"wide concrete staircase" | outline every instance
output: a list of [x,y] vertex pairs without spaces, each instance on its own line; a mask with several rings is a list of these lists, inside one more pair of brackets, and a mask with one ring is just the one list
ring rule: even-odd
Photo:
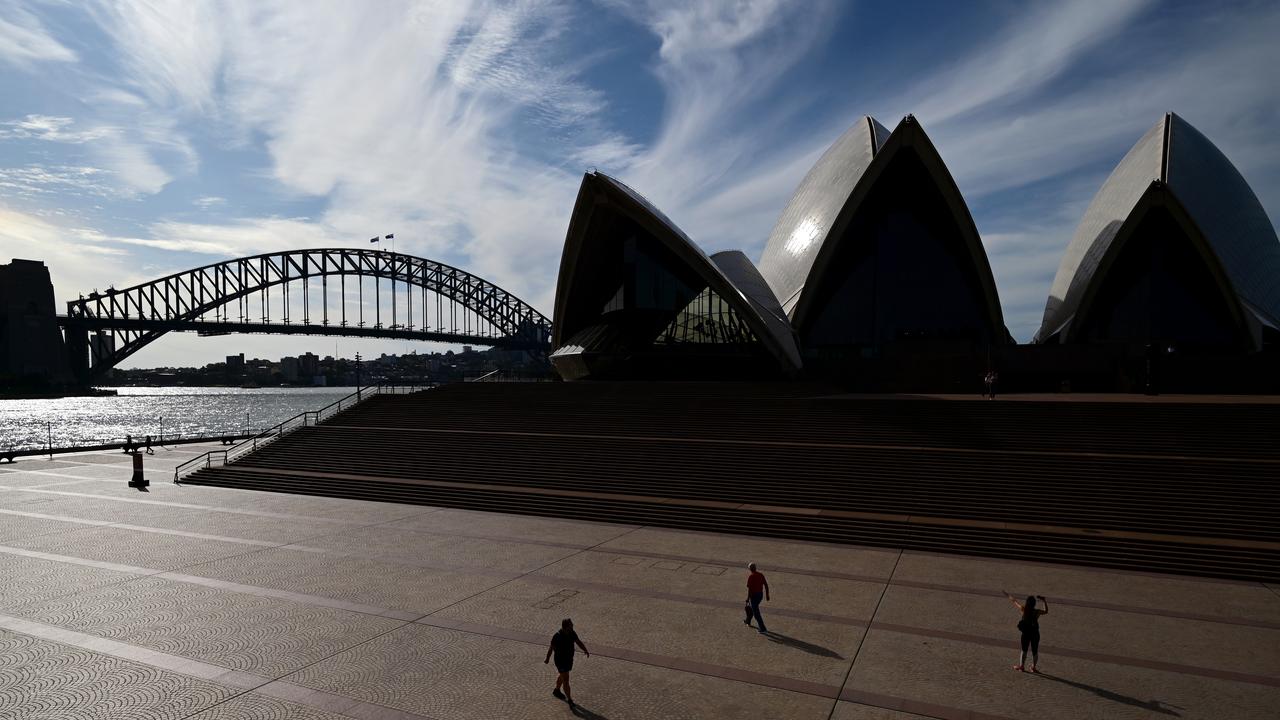
[[1259,580],[1280,581],[1280,405],[1263,403],[1020,401],[834,395],[824,387],[789,384],[475,384],[448,386],[411,395],[375,397],[319,426],[301,429],[225,467],[198,471],[183,482],[593,520]]

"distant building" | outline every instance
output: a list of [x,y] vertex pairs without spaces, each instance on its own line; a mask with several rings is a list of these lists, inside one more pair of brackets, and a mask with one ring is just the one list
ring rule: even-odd
[[319,356],[308,352],[298,357],[299,371],[300,375],[308,378],[313,377],[319,374]]
[[245,364],[245,357],[243,353],[235,355],[226,356],[226,371],[233,373],[243,371]]
[[299,358],[292,356],[281,357],[279,365],[281,376],[284,381],[293,383],[299,380],[300,375]]
[[15,259],[10,263],[0,265],[0,382],[25,382],[34,379],[55,384],[71,381],[66,352],[57,322],[53,289],[48,270],[42,261]]

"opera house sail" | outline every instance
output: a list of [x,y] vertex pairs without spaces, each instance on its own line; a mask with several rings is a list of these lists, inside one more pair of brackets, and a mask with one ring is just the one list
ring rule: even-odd
[[961,195],[937,151],[915,118],[907,115],[891,133],[869,116],[858,122],[831,146],[798,187],[770,236],[759,267],[786,308],[802,345],[806,364],[813,358],[877,357],[888,345],[908,348],[926,343],[972,348],[1008,342],[994,280],[976,228]]
[[552,363],[564,379],[667,377],[764,377],[793,375],[799,368],[799,354],[784,314],[766,284],[743,254],[733,251],[710,258],[664,215],[626,185],[606,175],[594,172],[584,175],[565,242],[556,292]]
[[1176,114],[1168,113],[1128,152],[1097,193],[1072,238],[1055,278],[1036,340],[1042,343],[1078,343],[1157,346],[1167,350],[1259,350],[1280,328],[1280,242],[1260,202],[1231,162],[1203,135]]

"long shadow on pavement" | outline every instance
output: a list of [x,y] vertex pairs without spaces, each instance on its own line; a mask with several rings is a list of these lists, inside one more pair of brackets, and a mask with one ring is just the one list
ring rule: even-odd
[[843,660],[843,656],[828,648],[801,640],[785,635],[771,631],[768,631],[765,636],[771,641],[780,644],[799,649],[805,652],[816,655]]
[[584,720],[609,720],[606,716],[596,713],[586,709],[581,705],[577,705],[570,709],[573,715]]
[[1166,715],[1181,717],[1173,708],[1180,710],[1184,708],[1155,700],[1144,701],[1109,690],[1041,672],[1033,674],[1035,676],[1080,689],[1088,691],[1104,699]]

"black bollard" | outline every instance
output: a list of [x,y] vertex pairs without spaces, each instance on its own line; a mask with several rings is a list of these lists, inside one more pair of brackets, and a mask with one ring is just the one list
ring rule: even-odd
[[127,486],[143,491],[149,486],[149,481],[147,481],[144,475],[143,462],[143,454],[135,450],[132,454],[132,478]]

